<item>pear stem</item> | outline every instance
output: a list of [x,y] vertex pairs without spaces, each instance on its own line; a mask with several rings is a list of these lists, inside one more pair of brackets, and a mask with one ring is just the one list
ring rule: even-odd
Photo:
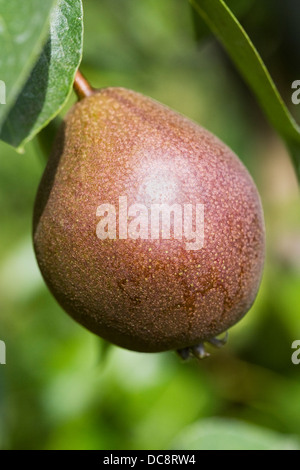
[[90,96],[95,93],[95,90],[86,79],[79,70],[77,70],[74,81],[73,87],[76,94],[77,94],[78,100],[81,100],[85,98]]

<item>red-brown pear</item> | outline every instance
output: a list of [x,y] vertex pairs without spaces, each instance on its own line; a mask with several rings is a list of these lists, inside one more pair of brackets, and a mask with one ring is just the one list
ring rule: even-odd
[[51,292],[68,314],[91,331],[117,345],[135,351],[154,352],[175,349],[193,348],[223,332],[240,320],[253,304],[260,284],[264,260],[264,221],[258,192],[247,170],[234,153],[214,135],[183,116],[141,94],[122,88],[106,88],[98,91],[75,104],[66,117],[61,127],[37,194],[34,216],[34,246],[39,267]]

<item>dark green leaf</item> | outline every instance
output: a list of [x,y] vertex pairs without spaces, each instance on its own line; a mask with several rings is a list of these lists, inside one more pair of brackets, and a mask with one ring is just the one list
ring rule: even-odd
[[75,74],[81,60],[83,36],[83,17],[81,0],[59,0],[51,15],[50,35],[41,54],[15,104],[4,122],[0,135],[1,139],[22,151],[24,144],[30,140],[57,115],[65,103],[71,91]]
[[245,31],[223,0],[190,0],[190,2],[198,13],[205,21],[213,32],[218,38],[225,48],[244,78],[255,94],[261,106],[264,110],[270,122],[285,141],[291,153],[294,165],[297,175],[300,181],[300,129],[291,115],[283,101],[268,71],[259,54]]
[[[208,26],[206,22],[201,18],[195,8],[191,7],[192,17],[195,33],[196,39],[199,43],[207,37],[211,35],[211,30]],[[254,0],[227,0],[227,4],[236,15],[241,16],[247,12],[252,4]]]
[[0,0],[0,79],[5,83],[6,89],[6,104],[0,104],[0,126],[13,104],[20,90],[23,86],[42,49],[47,36],[49,16],[51,9],[57,0],[28,0],[24,1],[16,0]]
[[200,43],[206,38],[210,36],[211,35],[211,31],[210,29],[205,22],[204,22],[195,9],[196,8],[191,8],[193,26],[194,28],[196,41]]

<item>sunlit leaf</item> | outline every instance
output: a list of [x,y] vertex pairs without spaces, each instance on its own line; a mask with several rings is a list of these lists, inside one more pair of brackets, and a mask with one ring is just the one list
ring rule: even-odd
[[0,104],[0,126],[5,118],[24,84],[42,49],[48,33],[48,25],[50,12],[57,0],[28,0],[24,1],[16,0],[0,0],[0,79],[5,83],[5,104]]
[[17,100],[6,119],[1,130],[0,138],[6,142],[22,150],[24,144],[30,140],[57,115],[65,103],[71,91],[75,74],[81,60],[83,36],[83,17],[81,0],[59,0],[51,15],[50,35],[39,58]]

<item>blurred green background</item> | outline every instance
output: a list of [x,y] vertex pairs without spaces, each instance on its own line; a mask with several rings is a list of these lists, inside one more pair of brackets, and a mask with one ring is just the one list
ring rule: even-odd
[[[182,363],[175,353],[144,354],[129,352],[113,346],[107,349],[103,342],[70,319],[57,304],[44,285],[35,260],[31,240],[32,209],[36,191],[46,161],[36,140],[27,146],[25,155],[20,155],[5,144],[0,143],[0,339],[6,342],[7,365],[0,365],[0,449],[300,449],[300,367],[291,362],[291,343],[300,337],[300,199],[295,176],[286,149],[266,121],[255,101],[212,36],[192,15],[188,3],[181,0],[121,0],[85,0],[85,42],[82,70],[94,86],[124,86],[146,94],[176,109],[215,133],[239,155],[253,176],[260,192],[265,214],[267,234],[267,256],[263,280],[256,302],[244,319],[230,330],[228,344],[221,350],[215,350],[207,361]],[[292,113],[300,122],[300,108],[291,104],[291,82],[300,78],[300,41],[298,28],[299,2],[272,0],[232,0],[227,2],[232,7],[259,49]],[[64,111],[76,101],[73,95]],[[196,42],[194,22],[198,31]]]

